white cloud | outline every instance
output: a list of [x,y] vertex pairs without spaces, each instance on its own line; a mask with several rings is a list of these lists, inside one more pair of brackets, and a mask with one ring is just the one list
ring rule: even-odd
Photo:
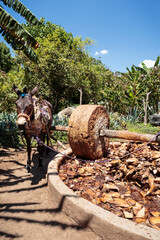
[[95,56],[103,54],[102,55],[108,54],[108,50],[104,49],[105,50],[102,50],[99,52],[96,51],[95,54]]
[[[151,60],[144,60],[143,63],[149,68],[153,67],[155,63],[155,61]],[[138,65],[141,67],[142,67],[142,64]]]
[[108,54],[108,50],[103,50],[99,52],[102,54]]
[[95,52],[95,56],[99,55],[99,52]]

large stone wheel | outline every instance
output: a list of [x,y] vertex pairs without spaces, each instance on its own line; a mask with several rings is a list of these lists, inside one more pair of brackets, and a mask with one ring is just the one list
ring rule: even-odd
[[89,159],[96,159],[101,158],[105,156],[108,148],[108,144],[109,142],[107,138],[98,136],[100,135],[100,130],[107,129],[109,128],[109,116],[106,110],[103,106],[95,105],[79,105],[73,112],[69,120],[68,140],[73,152],[78,156],[85,157]]

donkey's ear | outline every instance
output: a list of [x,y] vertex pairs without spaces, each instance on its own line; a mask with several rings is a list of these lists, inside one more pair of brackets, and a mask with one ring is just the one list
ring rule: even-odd
[[22,93],[14,83],[13,85],[13,89],[16,93],[18,96]]
[[36,94],[36,93],[39,89],[39,85],[40,87],[39,83],[31,92],[31,94],[32,96]]
[[25,93],[29,92],[27,91],[27,87],[24,87],[23,89],[23,93],[27,94]]

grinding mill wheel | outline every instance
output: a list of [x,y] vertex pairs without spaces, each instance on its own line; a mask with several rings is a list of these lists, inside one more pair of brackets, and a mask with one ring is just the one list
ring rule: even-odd
[[106,110],[103,106],[95,105],[79,105],[73,112],[69,120],[68,140],[73,152],[78,156],[85,157],[89,159],[96,159],[104,157],[106,154],[108,147],[109,140],[105,137],[100,137],[100,130],[104,130],[109,128],[109,116]]

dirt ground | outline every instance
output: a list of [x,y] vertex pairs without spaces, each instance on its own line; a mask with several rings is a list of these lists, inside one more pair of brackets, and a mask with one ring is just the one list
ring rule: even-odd
[[26,240],[30,239],[39,240],[47,240],[54,239],[59,240],[63,239],[68,240],[79,239],[88,240],[88,239],[97,240],[102,239],[93,233],[85,228],[80,227],[61,211],[61,206],[57,207],[51,199],[49,193],[47,183],[47,176],[46,174],[49,161],[54,157],[54,152],[48,157],[43,158],[43,168],[38,168],[37,152],[33,150],[32,165],[32,172],[29,174],[25,168],[27,157],[26,151],[24,150],[6,149],[8,150],[0,149],[0,186],[1,184],[0,193],[0,239],[21,239]]

